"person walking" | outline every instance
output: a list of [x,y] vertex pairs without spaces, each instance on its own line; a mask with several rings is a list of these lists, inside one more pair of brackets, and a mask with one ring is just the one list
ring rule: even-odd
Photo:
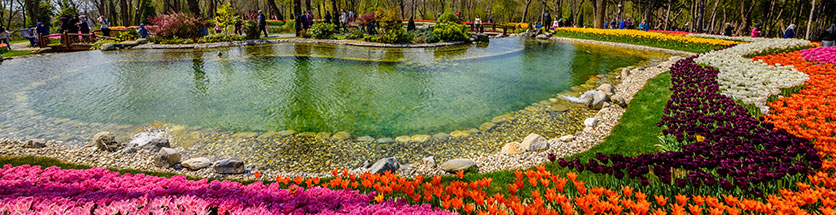
[[821,39],[822,43],[822,47],[832,47],[836,46],[836,24],[832,24],[828,29],[823,32],[822,33],[819,38]]
[[348,32],[347,28],[348,22],[348,15],[345,10],[342,10],[340,13],[339,21],[341,26],[342,26],[344,32]]
[[797,26],[794,24],[790,24],[786,30],[783,36],[783,38],[794,38],[795,36],[795,30]]
[[104,16],[100,16],[98,22],[99,20],[100,28],[101,31],[104,37],[110,37],[110,33],[111,31],[109,28],[110,24],[109,20],[105,17]]
[[267,25],[266,21],[266,17],[260,9],[258,12],[258,20],[259,34],[263,32],[264,33],[264,37],[268,37],[268,33],[266,29],[266,25]]
[[474,25],[476,29],[477,34],[478,33],[482,33],[481,28],[482,22],[479,15],[477,15],[474,21]]
[[550,10],[545,10],[545,12],[543,14],[542,20],[544,24],[548,24],[552,23],[552,19],[551,17]]

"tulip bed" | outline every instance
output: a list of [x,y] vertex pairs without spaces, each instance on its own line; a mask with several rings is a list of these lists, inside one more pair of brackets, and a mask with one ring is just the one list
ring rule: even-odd
[[[811,46],[809,41],[794,39],[763,39],[755,42],[737,45],[731,48],[713,51],[703,54],[694,60],[698,64],[711,66],[720,70],[717,78],[720,93],[748,105],[753,105],[755,109],[749,112],[760,113],[768,112],[767,103],[770,97],[783,94],[786,96],[790,93],[798,90],[797,86],[801,85],[809,79],[806,74],[802,73],[791,67],[783,66],[777,67],[745,58],[746,55],[755,55],[772,52],[776,50],[797,49]],[[782,91],[782,89],[790,89]]]
[[698,53],[702,53],[731,46],[740,42],[717,39],[697,38],[678,35],[654,32],[649,32],[637,30],[617,29],[574,28],[556,28],[554,34],[555,36],[603,41],[623,43],[648,46],[669,49]]
[[379,213],[386,214],[395,213],[418,214],[451,214],[448,212],[433,208],[429,205],[409,205],[403,199],[399,201],[376,199],[379,204],[371,204],[377,193],[361,194],[355,190],[335,190],[319,187],[311,187],[307,189],[295,185],[283,190],[278,183],[268,185],[258,182],[244,186],[239,183],[226,181],[213,181],[208,184],[206,179],[198,181],[187,180],[182,175],[169,178],[127,174],[123,175],[105,169],[63,170],[57,167],[42,168],[38,166],[17,166],[5,165],[0,171],[0,212],[7,214],[178,214],[248,214],[364,214]]
[[680,61],[671,68],[673,87],[673,94],[665,109],[663,119],[657,125],[663,127],[663,134],[672,135],[680,142],[679,149],[666,152],[645,154],[633,157],[616,154],[607,155],[599,154],[585,163],[577,159],[570,161],[561,159],[559,163],[565,167],[611,175],[619,179],[626,177],[637,179],[641,184],[646,186],[652,183],[647,175],[652,173],[661,183],[674,185],[679,188],[691,192],[705,192],[716,195],[719,187],[728,192],[753,196],[763,196],[764,192],[776,192],[784,187],[779,181],[800,181],[805,179],[806,175],[821,167],[822,162],[812,144],[805,139],[794,136],[781,129],[775,130],[771,123],[765,123],[753,118],[742,106],[735,104],[733,99],[717,93],[720,88],[718,81],[718,70],[696,64],[693,57]]
[[836,47],[820,47],[816,48],[803,50],[800,53],[803,58],[808,61],[817,62],[827,64],[836,64]]

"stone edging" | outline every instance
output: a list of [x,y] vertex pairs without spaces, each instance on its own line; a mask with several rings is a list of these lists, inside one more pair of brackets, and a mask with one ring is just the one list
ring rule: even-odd
[[688,56],[692,56],[697,54],[697,53],[675,50],[654,47],[639,45],[620,43],[591,40],[571,38],[561,37],[552,37],[549,39],[553,40],[569,42],[575,42],[597,44],[611,46],[615,46],[619,47],[635,49],[651,51],[662,52],[677,55]]
[[466,44],[462,42],[444,42],[428,44],[392,44],[376,43],[352,40],[324,40],[300,38],[295,38],[291,39],[284,39],[264,40],[264,39],[240,41],[211,43],[195,44],[143,44],[132,48],[135,49],[195,49],[216,48],[225,47],[244,46],[269,44],[292,43],[323,44],[346,45],[364,47],[391,48],[426,48],[448,46],[459,45]]

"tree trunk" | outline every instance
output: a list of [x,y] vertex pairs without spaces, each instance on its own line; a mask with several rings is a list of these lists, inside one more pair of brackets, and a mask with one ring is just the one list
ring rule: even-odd
[[301,26],[301,22],[304,20],[298,20],[297,18],[301,16],[302,12],[301,11],[301,0],[293,0],[293,11],[294,15],[293,19],[295,20],[295,24],[294,29],[295,27],[295,33],[297,37],[301,36],[299,29],[299,26]]
[[39,14],[40,4],[40,0],[25,0],[24,5],[26,12],[29,16],[32,24],[35,25],[38,23],[38,19],[37,15]]
[[673,0],[669,0],[668,2],[664,24],[664,30],[669,30],[670,17],[671,13],[671,9],[673,4]]
[[144,9],[145,10],[148,3],[148,0],[140,0],[140,3],[138,7],[138,10],[135,15],[134,23],[144,23],[144,21],[146,17],[142,17],[144,13]]
[[654,0],[648,0],[648,4],[646,6],[644,14],[644,18],[646,25],[651,26],[655,26],[651,24],[654,22],[653,21],[652,13],[655,7],[655,3]]
[[806,40],[810,40],[811,26],[812,21],[813,23],[813,17],[815,9],[816,4],[816,0],[812,0],[812,5],[809,18],[807,25],[807,28],[805,38]]
[[[403,19],[404,19],[405,7],[405,5],[404,0],[398,0],[398,4],[400,9],[400,18]],[[333,3],[336,0],[332,0]]]
[[524,23],[526,22],[527,14],[529,9],[530,3],[531,5],[532,0],[526,0],[526,2],[520,22]]
[[709,31],[713,33],[715,29],[715,25],[716,15],[717,9],[721,0],[717,0],[712,10],[710,23],[709,29],[710,27]]
[[604,28],[603,24],[604,22],[607,5],[607,0],[592,0],[592,5],[593,3],[595,17],[594,18],[594,22],[593,24],[594,28]]
[[338,30],[340,28],[339,17],[339,10],[337,4],[337,0],[331,0],[332,14],[332,21],[337,27]]
[[270,10],[271,15],[274,15],[278,18],[276,19],[282,20],[284,19],[282,14],[274,0],[267,0],[268,6]]
[[193,16],[200,17],[201,15],[200,11],[199,0],[187,0],[188,7],[191,14],[193,14]]
[[312,11],[311,2],[312,1],[314,0],[305,0],[306,6],[306,10],[308,11]]

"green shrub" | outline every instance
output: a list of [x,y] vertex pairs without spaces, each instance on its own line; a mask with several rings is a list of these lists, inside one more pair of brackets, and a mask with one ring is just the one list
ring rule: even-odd
[[131,41],[136,40],[139,36],[137,32],[132,30],[127,30],[129,31],[123,31],[118,34],[114,39],[119,42],[127,41]]
[[183,39],[182,39],[175,37],[173,38],[161,40],[159,44],[181,44],[183,43]]
[[380,37],[381,36],[367,35],[365,37],[364,35],[363,41],[370,42],[378,42]]
[[159,44],[164,40],[161,37],[157,36],[149,36],[145,38],[149,43],[152,43]]
[[362,31],[358,30],[357,31],[353,31],[348,34],[345,38],[346,39],[354,40],[359,39],[363,39],[364,37],[364,33]]
[[439,37],[435,34],[435,33],[431,32],[427,34],[425,40],[426,43],[435,43],[440,41]]
[[331,39],[335,36],[333,35],[339,32],[336,28],[336,25],[332,24],[324,23],[316,23],[310,28],[309,33],[312,38],[319,39]]
[[196,42],[199,43],[206,43],[225,42],[238,41],[245,40],[245,36],[240,35],[222,34],[218,34],[216,35],[212,35],[201,38]]
[[446,22],[459,23],[460,21],[456,15],[452,13],[443,13],[438,19],[438,23]]
[[375,13],[375,17],[379,25],[379,27],[385,31],[388,31],[394,29],[398,29],[402,28],[402,22],[399,15],[397,11],[392,9],[386,10],[379,8]]
[[260,34],[257,22],[253,21],[249,21],[244,24],[244,28],[243,30],[246,35],[245,39],[258,39],[260,36]]
[[433,33],[437,36],[440,41],[450,42],[455,41],[463,41],[469,39],[469,33],[466,25],[462,24],[458,24],[450,22],[440,22],[434,26]]
[[184,44],[191,44],[195,43],[195,41],[191,39],[186,39],[181,42]]
[[395,44],[410,43],[413,37],[409,34],[407,33],[405,29],[399,28],[395,28],[397,29],[391,29],[380,35],[377,42]]
[[[97,41],[91,46],[90,50],[98,50],[100,49],[102,45],[109,43],[113,43],[114,44],[119,42],[115,40],[106,39],[102,39]],[[1,52],[0,54],[2,54]]]

